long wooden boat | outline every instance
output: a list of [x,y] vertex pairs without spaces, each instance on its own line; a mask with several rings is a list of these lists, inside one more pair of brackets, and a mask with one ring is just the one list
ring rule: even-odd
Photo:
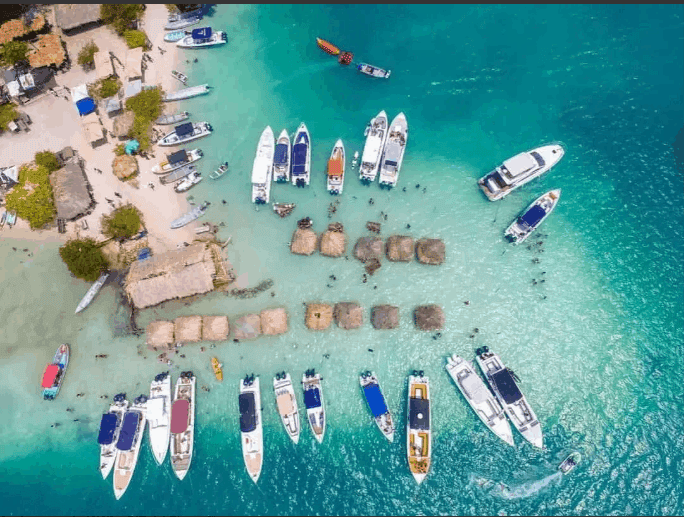
[[46,366],[42,379],[43,397],[44,400],[54,400],[60,389],[65,373],[69,361],[70,349],[68,344],[62,344],[55,353],[52,363]]
[[177,101],[183,100],[198,96],[209,93],[211,87],[207,84],[201,84],[203,85],[194,86],[182,89],[168,94],[164,96],[162,100],[166,102]]
[[333,44],[321,38],[316,38],[317,44],[319,47],[327,53],[335,56],[340,54],[340,49]]
[[178,113],[160,116],[160,117],[156,119],[155,124],[160,125],[169,125],[176,124],[183,121],[188,119],[191,114],[187,111],[183,111]]
[[204,214],[210,205],[210,202],[206,201],[201,205],[196,207],[176,220],[172,221],[171,226],[172,229],[176,229],[184,226],[197,219]]
[[107,273],[102,273],[95,283],[90,287],[86,294],[83,298],[79,303],[74,313],[78,313],[85,309],[92,301],[104,284],[109,275],[108,271]]

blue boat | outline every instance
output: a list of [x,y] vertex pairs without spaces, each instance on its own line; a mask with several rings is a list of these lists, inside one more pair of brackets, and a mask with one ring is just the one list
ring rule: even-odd
[[561,189],[555,189],[544,194],[537,199],[527,208],[523,214],[519,217],[509,226],[505,232],[505,237],[511,242],[515,244],[519,244],[525,241],[530,234],[534,232],[539,225],[544,221],[557,205],[561,193]]
[[98,443],[101,449],[100,456],[100,470],[104,480],[106,479],[114,464],[116,457],[116,443],[118,440],[124,414],[129,404],[126,398],[125,394],[117,394],[114,398],[113,402],[108,412],[102,415],[100,430],[98,437]]
[[54,400],[58,393],[65,374],[66,369],[68,365],[70,350],[68,344],[62,344],[58,349],[51,364],[47,365],[42,380],[43,396],[44,400]]
[[312,369],[306,371],[303,377],[302,382],[304,393],[304,400],[307,412],[307,416],[312,432],[319,443],[322,443],[324,437],[326,425],[325,410],[325,406],[321,388],[321,376]]
[[128,411],[123,415],[123,420],[116,445],[117,452],[114,469],[114,489],[116,500],[120,499],[128,487],[136,466],[139,454],[142,437],[146,426],[147,404],[147,396],[141,395],[135,399],[134,403]]
[[164,41],[169,42],[176,42],[188,35],[192,34],[191,33],[190,31],[182,30],[178,30],[165,34],[164,39]]
[[393,442],[395,427],[378,382],[375,372],[367,371],[360,375],[360,383],[368,405],[376,424],[385,437],[391,442]]
[[310,182],[311,141],[309,132],[305,124],[301,123],[297,131],[293,141],[292,154],[292,172],[291,177],[293,185],[300,187],[308,186]]

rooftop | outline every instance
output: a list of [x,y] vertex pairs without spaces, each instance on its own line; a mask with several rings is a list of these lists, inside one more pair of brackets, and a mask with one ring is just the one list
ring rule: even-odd
[[45,24],[45,19],[42,15],[38,14],[31,22],[30,26],[26,26],[21,18],[8,21],[0,26],[0,44],[3,44],[13,40],[13,39],[24,35],[30,32],[39,30],[43,28]]
[[97,22],[100,18],[100,4],[55,4],[55,20],[57,25],[63,30],[68,31],[89,23]]
[[46,34],[38,37],[38,41],[32,45],[36,47],[36,50],[28,56],[29,63],[33,67],[37,67],[53,65],[59,66],[63,63],[66,57],[59,34]]
[[86,214],[93,204],[93,199],[90,192],[90,187],[87,180],[78,157],[73,157],[65,163],[64,167],[54,172],[50,176],[50,182],[53,188],[55,202],[57,210],[57,215],[58,219],[72,220]]

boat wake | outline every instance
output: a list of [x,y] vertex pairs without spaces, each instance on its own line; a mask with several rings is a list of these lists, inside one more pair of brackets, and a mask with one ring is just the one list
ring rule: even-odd
[[502,483],[483,478],[471,474],[469,481],[490,494],[503,499],[510,500],[525,498],[533,496],[555,482],[560,483],[562,476],[562,472],[556,472],[540,480],[532,481],[516,486],[510,487]]

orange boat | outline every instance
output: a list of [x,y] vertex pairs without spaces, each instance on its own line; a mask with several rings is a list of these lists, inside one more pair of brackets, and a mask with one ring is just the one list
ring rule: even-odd
[[340,49],[333,44],[327,41],[317,37],[317,43],[320,48],[326,52],[332,55],[340,55]]

